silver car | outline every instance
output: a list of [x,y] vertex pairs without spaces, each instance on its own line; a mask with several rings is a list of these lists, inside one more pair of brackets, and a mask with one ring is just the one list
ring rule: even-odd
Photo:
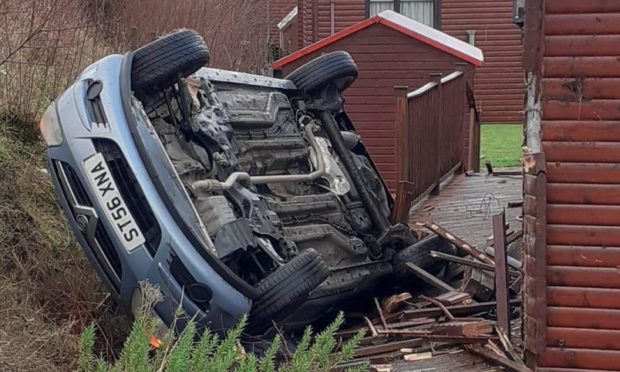
[[81,246],[116,300],[129,311],[138,308],[142,280],[159,286],[165,298],[154,310],[165,325],[170,325],[179,306],[200,325],[221,331],[232,327],[243,314],[250,314],[249,332],[262,333],[276,321],[292,327],[307,323],[341,307],[365,301],[381,282],[403,274],[402,262],[413,260],[433,271],[441,269],[426,254],[439,243],[421,244],[407,227],[389,222],[393,201],[343,107],[342,93],[355,79],[359,71],[347,52],[330,53],[306,64],[283,80],[201,67],[207,63],[210,56],[202,38],[190,29],[168,35],[129,54],[108,56],[87,68],[75,83],[46,110],[40,126],[48,147],[49,166],[63,208]]

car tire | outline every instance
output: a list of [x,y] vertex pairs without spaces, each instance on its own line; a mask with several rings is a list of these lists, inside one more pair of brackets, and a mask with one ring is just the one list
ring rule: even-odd
[[445,261],[434,258],[430,256],[430,251],[435,251],[443,253],[452,254],[456,254],[456,248],[448,241],[436,235],[430,235],[425,238],[406,248],[396,253],[392,259],[392,263],[394,276],[400,279],[411,278],[411,274],[406,265],[409,262],[414,264],[434,275],[438,275],[446,265]]
[[318,287],[329,275],[329,268],[316,250],[310,248],[305,250],[256,285],[259,292],[258,298],[254,300],[250,317],[249,332],[256,333],[271,327],[273,321],[278,321],[290,313],[304,302],[312,290]]
[[132,64],[132,89],[139,90],[165,88],[174,83],[178,75],[185,77],[189,76],[208,63],[209,59],[209,51],[203,38],[195,31],[187,29],[174,32],[156,40],[138,49],[134,52]]
[[359,73],[357,66],[350,54],[345,51],[338,51],[323,55],[305,64],[294,71],[285,78],[291,80],[303,93],[310,94],[320,90],[327,85],[331,83],[335,84],[339,92],[341,92],[348,88],[356,79]]

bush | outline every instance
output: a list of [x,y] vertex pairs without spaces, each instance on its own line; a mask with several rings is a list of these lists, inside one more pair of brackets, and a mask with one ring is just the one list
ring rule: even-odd
[[[124,345],[119,360],[109,364],[103,359],[94,355],[93,350],[95,335],[95,325],[90,325],[81,335],[80,345],[79,370],[83,372],[100,371],[171,371],[200,371],[215,372],[233,370],[239,372],[271,372],[275,371],[296,372],[328,371],[335,365],[347,363],[353,358],[354,351],[365,334],[363,329],[341,346],[339,352],[333,353],[339,347],[335,334],[345,320],[342,313],[322,332],[314,336],[311,327],[306,328],[302,338],[291,357],[279,362],[277,358],[282,345],[281,337],[276,336],[268,350],[261,356],[244,353],[240,340],[247,321],[246,317],[221,340],[218,336],[207,329],[198,337],[195,323],[191,321],[177,337],[170,330],[161,341],[152,338],[157,332],[157,322],[148,315],[152,313],[153,300],[145,299],[145,306],[135,320],[130,333]],[[153,347],[154,339],[160,344]],[[364,364],[359,370],[367,369]]]

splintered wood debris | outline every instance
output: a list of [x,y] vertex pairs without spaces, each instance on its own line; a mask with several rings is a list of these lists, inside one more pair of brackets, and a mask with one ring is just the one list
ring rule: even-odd
[[[493,239],[503,255],[508,252],[510,263],[505,257],[495,257],[493,246],[481,249],[464,241],[436,223],[424,223],[425,228],[454,244],[454,254],[450,254],[428,250],[431,258],[446,263],[440,273],[433,274],[411,262],[407,264],[411,280],[419,290],[397,294],[382,299],[374,298],[375,311],[373,316],[361,318],[357,325],[336,334],[343,343],[363,327],[367,330],[353,361],[335,369],[341,370],[369,363],[372,371],[474,371],[489,370],[530,371],[523,361],[520,334],[514,330],[519,329],[521,306],[521,257],[520,250],[521,232],[503,229],[501,223],[496,223],[496,234],[504,234]],[[497,216],[496,221],[504,221],[503,216]]]

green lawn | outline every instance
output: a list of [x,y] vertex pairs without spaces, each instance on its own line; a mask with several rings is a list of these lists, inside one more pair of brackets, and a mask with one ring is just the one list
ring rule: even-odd
[[483,158],[481,161],[481,168],[484,168],[485,161],[490,161],[494,168],[502,168],[519,166],[522,155],[523,133],[523,128],[521,124],[486,124],[481,126],[481,154]]

